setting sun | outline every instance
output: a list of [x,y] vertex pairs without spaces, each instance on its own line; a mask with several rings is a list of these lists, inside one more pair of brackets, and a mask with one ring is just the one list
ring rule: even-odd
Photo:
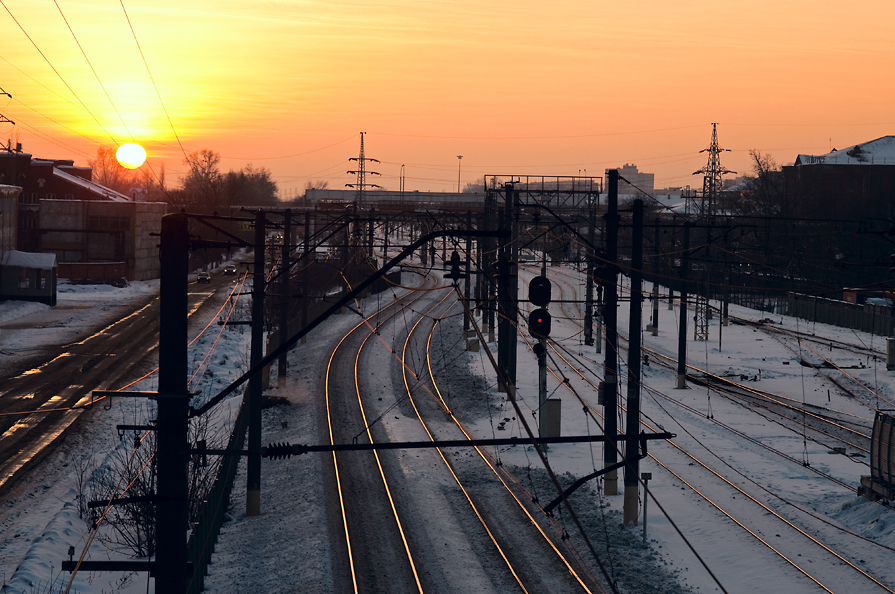
[[116,153],[116,158],[121,165],[128,169],[135,169],[141,166],[144,162],[146,158],[146,152],[140,145],[133,143],[127,143],[120,146]]

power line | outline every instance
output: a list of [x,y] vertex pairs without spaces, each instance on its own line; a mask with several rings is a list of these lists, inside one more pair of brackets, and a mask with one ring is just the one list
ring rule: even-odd
[[[37,110],[29,105],[14,97],[13,100],[37,114],[60,127],[65,129],[75,135],[80,136],[92,143],[101,144],[97,141],[59,122]],[[23,125],[21,121],[19,123]]]
[[704,123],[686,126],[636,131],[588,134],[570,135],[538,136],[492,137],[466,136],[443,136],[400,134],[377,132],[371,133],[377,135],[398,137],[415,138],[447,139],[470,140],[537,140],[587,138],[631,135],[670,131],[703,127]]
[[222,159],[243,160],[266,160],[283,159],[306,155],[322,151],[329,148],[342,144],[354,138],[353,134],[347,138],[323,147],[304,152],[287,155],[267,157],[244,157],[222,156]]
[[50,67],[72,94],[76,98],[83,108],[109,137],[116,146],[118,143],[112,135],[105,128],[79,97],[52,63],[12,13],[3,0],[0,0],[0,4],[4,7],[10,16]]
[[123,118],[115,105],[93,66],[88,57],[83,47],[77,37],[59,5],[57,0],[53,0],[56,6],[77,45],[100,86],[104,92],[109,102],[131,139],[133,141],[133,136]]
[[163,110],[183,154],[185,158],[189,158],[174,127],[173,123],[163,101],[157,86],[152,75],[147,61],[140,45],[128,14],[124,5],[123,0],[120,0],[120,3],[131,31],[149,77],[155,90]]

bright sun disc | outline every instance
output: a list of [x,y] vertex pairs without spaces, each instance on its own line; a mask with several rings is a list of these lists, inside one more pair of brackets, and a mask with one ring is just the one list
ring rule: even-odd
[[120,146],[116,153],[116,158],[120,165],[128,169],[134,169],[140,167],[144,162],[146,158],[146,152],[140,145],[133,143],[127,143]]

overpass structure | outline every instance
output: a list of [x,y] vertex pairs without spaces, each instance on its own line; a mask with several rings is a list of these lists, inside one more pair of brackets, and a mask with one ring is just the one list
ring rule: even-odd
[[[489,210],[489,200],[495,200],[495,205],[505,203],[506,189],[511,184],[519,205],[523,208],[539,205],[548,207],[557,212],[578,213],[600,207],[600,195],[603,190],[602,177],[550,176],[490,175],[485,177],[485,185],[475,192],[432,192],[373,190],[365,192],[364,210],[403,212],[445,211],[459,213],[480,213]],[[342,210],[355,205],[356,192],[352,190],[332,189],[308,189],[306,196],[306,205],[319,210]]]

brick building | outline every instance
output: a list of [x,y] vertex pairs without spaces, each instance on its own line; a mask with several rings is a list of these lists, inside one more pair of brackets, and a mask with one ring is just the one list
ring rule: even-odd
[[165,203],[136,202],[131,198],[92,181],[92,168],[76,166],[72,160],[38,159],[19,150],[0,152],[0,184],[14,184],[21,188],[18,203],[16,248],[24,252],[54,253],[57,257],[60,278],[90,281],[144,280],[159,277],[157,239],[149,234],[160,232],[161,218],[168,211]]

